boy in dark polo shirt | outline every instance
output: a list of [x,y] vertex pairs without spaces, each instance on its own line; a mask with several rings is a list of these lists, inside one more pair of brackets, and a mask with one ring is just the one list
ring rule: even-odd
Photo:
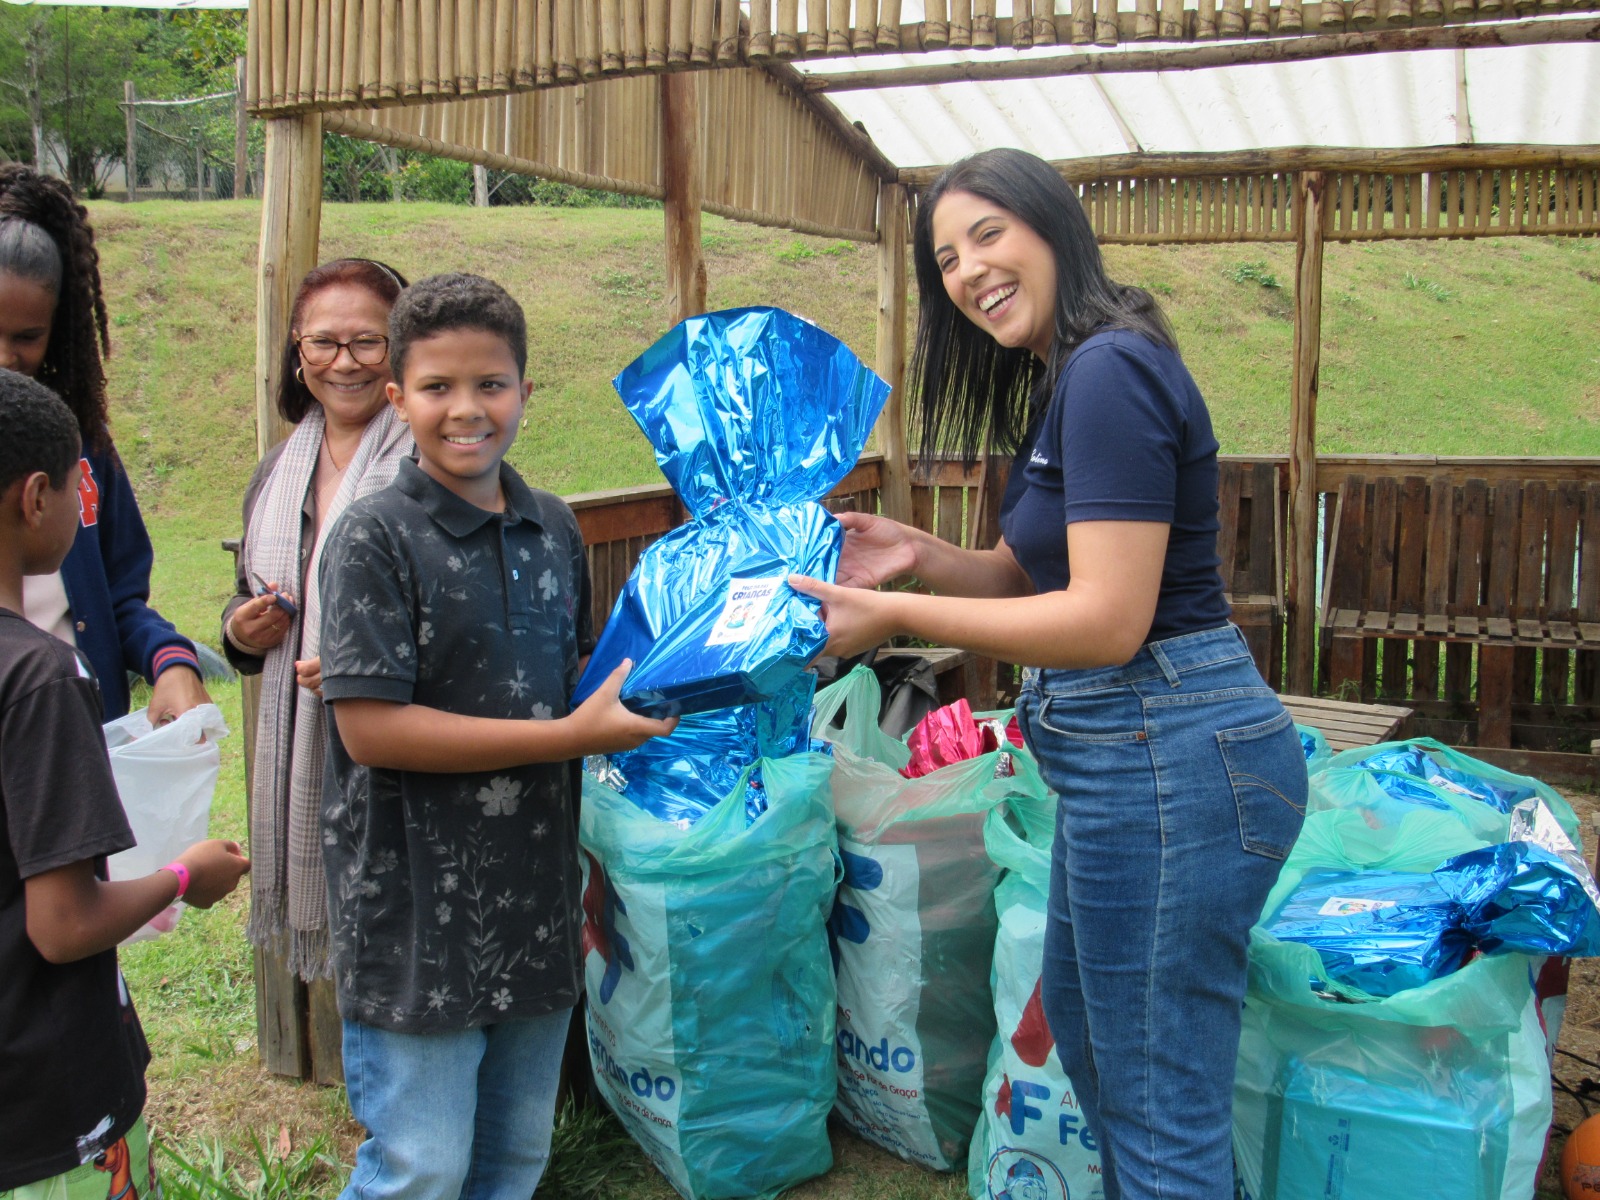
[[323,838],[347,1086],[354,1116],[369,1130],[344,1197],[528,1200],[548,1157],[558,1066],[579,984],[581,916],[574,821],[578,759],[634,746],[673,727],[629,713],[617,700],[626,665],[575,712],[567,703],[593,640],[586,561],[575,516],[557,496],[528,488],[503,459],[519,428],[527,398],[525,320],[520,308],[497,284],[458,273],[425,279],[403,292],[390,317],[391,401],[413,430],[418,454],[387,489],[352,504],[333,530],[323,560],[323,694],[331,706]]

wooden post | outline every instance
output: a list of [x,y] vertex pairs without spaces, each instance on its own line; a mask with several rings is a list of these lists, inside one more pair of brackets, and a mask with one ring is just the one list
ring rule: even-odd
[[1294,356],[1292,377],[1288,520],[1285,534],[1287,657],[1286,692],[1299,695],[1314,695],[1316,619],[1315,571],[1318,523],[1315,432],[1316,408],[1319,384],[1324,205],[1328,175],[1306,170],[1296,176],[1298,223],[1296,249]]
[[673,324],[706,311],[707,277],[701,242],[702,158],[696,75],[686,72],[665,74],[660,81],[661,99],[667,302]]
[[249,118],[246,106],[246,59],[242,55],[236,59],[236,94],[235,117],[234,172],[233,199],[244,199],[249,178],[248,137]]
[[474,163],[472,167],[474,207],[489,208],[489,193],[487,168],[480,164]]
[[[134,104],[137,96],[134,81],[124,80],[124,101],[126,133],[125,167],[126,189],[126,198],[130,203],[136,199],[136,120]],[[42,160],[35,164],[42,170]]]
[[276,411],[282,351],[287,336],[294,293],[302,277],[317,263],[322,185],[322,120],[318,112],[266,121],[266,159],[257,289],[258,328],[255,389],[259,455],[263,455],[291,431]]
[[[256,403],[259,456],[286,437],[290,428],[277,413],[275,404],[294,294],[303,276],[317,263],[323,171],[321,114],[267,120],[257,295]],[[282,957],[257,948],[254,955],[259,1056],[268,1071],[331,1083],[340,1082],[342,1068],[333,993],[329,980],[306,986],[289,970]],[[243,693],[243,720],[247,730],[254,729],[259,676],[248,681]]]
[[903,386],[905,377],[907,296],[906,267],[908,208],[906,187],[897,183],[883,183],[879,189],[878,305],[876,349],[876,371],[892,388],[876,427],[877,444],[883,456],[881,499],[882,514],[904,523],[911,520],[910,486]]

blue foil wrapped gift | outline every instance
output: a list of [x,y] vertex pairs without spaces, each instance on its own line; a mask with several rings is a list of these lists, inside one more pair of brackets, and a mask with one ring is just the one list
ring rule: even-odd
[[778,697],[827,643],[817,601],[794,591],[785,581],[792,572],[832,580],[843,532],[820,502],[854,466],[890,390],[842,342],[803,319],[776,308],[742,308],[691,318],[679,324],[615,378],[614,387],[656,451],[657,462],[692,518],[647,548],[620,595],[575,694],[574,704],[586,699],[625,657],[634,663],[622,690],[623,704],[651,717],[694,714]]
[[1279,940],[1305,943],[1317,951],[1330,981],[1383,998],[1457,970],[1472,952],[1570,956],[1600,955],[1600,893],[1585,863],[1547,809],[1535,798],[1513,808],[1512,840],[1458,854],[1431,872],[1318,870],[1308,873],[1267,925],[1267,931]]

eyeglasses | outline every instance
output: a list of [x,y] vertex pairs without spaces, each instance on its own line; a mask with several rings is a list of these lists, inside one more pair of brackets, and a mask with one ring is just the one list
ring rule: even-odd
[[362,365],[376,366],[385,362],[388,356],[388,337],[381,335],[363,335],[346,342],[323,335],[301,335],[295,342],[304,363],[313,366],[327,366],[333,364],[341,349],[348,349],[355,362]]

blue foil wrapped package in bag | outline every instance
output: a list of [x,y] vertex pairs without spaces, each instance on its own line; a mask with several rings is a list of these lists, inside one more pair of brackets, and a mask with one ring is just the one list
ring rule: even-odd
[[1267,932],[1280,941],[1302,943],[1316,949],[1330,980],[1375,996],[1387,996],[1421,985],[1462,966],[1474,942],[1464,927],[1461,908],[1435,876],[1425,872],[1315,870],[1309,871],[1266,926]]
[[854,466],[890,390],[843,343],[805,320],[775,308],[745,308],[688,318],[663,337],[613,380],[620,397],[656,450],[656,460],[692,518],[647,548],[620,595],[573,699],[581,703],[625,657],[634,661],[621,695],[629,709],[652,716],[692,714],[771,699],[796,677],[827,642],[818,602],[792,590],[785,581],[792,572],[832,580],[843,532],[820,502]]
[[1472,953],[1583,956],[1600,955],[1600,894],[1587,867],[1549,809],[1535,798],[1520,803],[1512,814],[1511,833],[1514,840],[1457,853],[1432,871],[1319,869],[1307,872],[1265,925],[1266,932],[1281,942],[1296,942],[1316,949],[1327,978],[1335,987],[1356,988],[1368,996],[1390,997],[1458,970]]

